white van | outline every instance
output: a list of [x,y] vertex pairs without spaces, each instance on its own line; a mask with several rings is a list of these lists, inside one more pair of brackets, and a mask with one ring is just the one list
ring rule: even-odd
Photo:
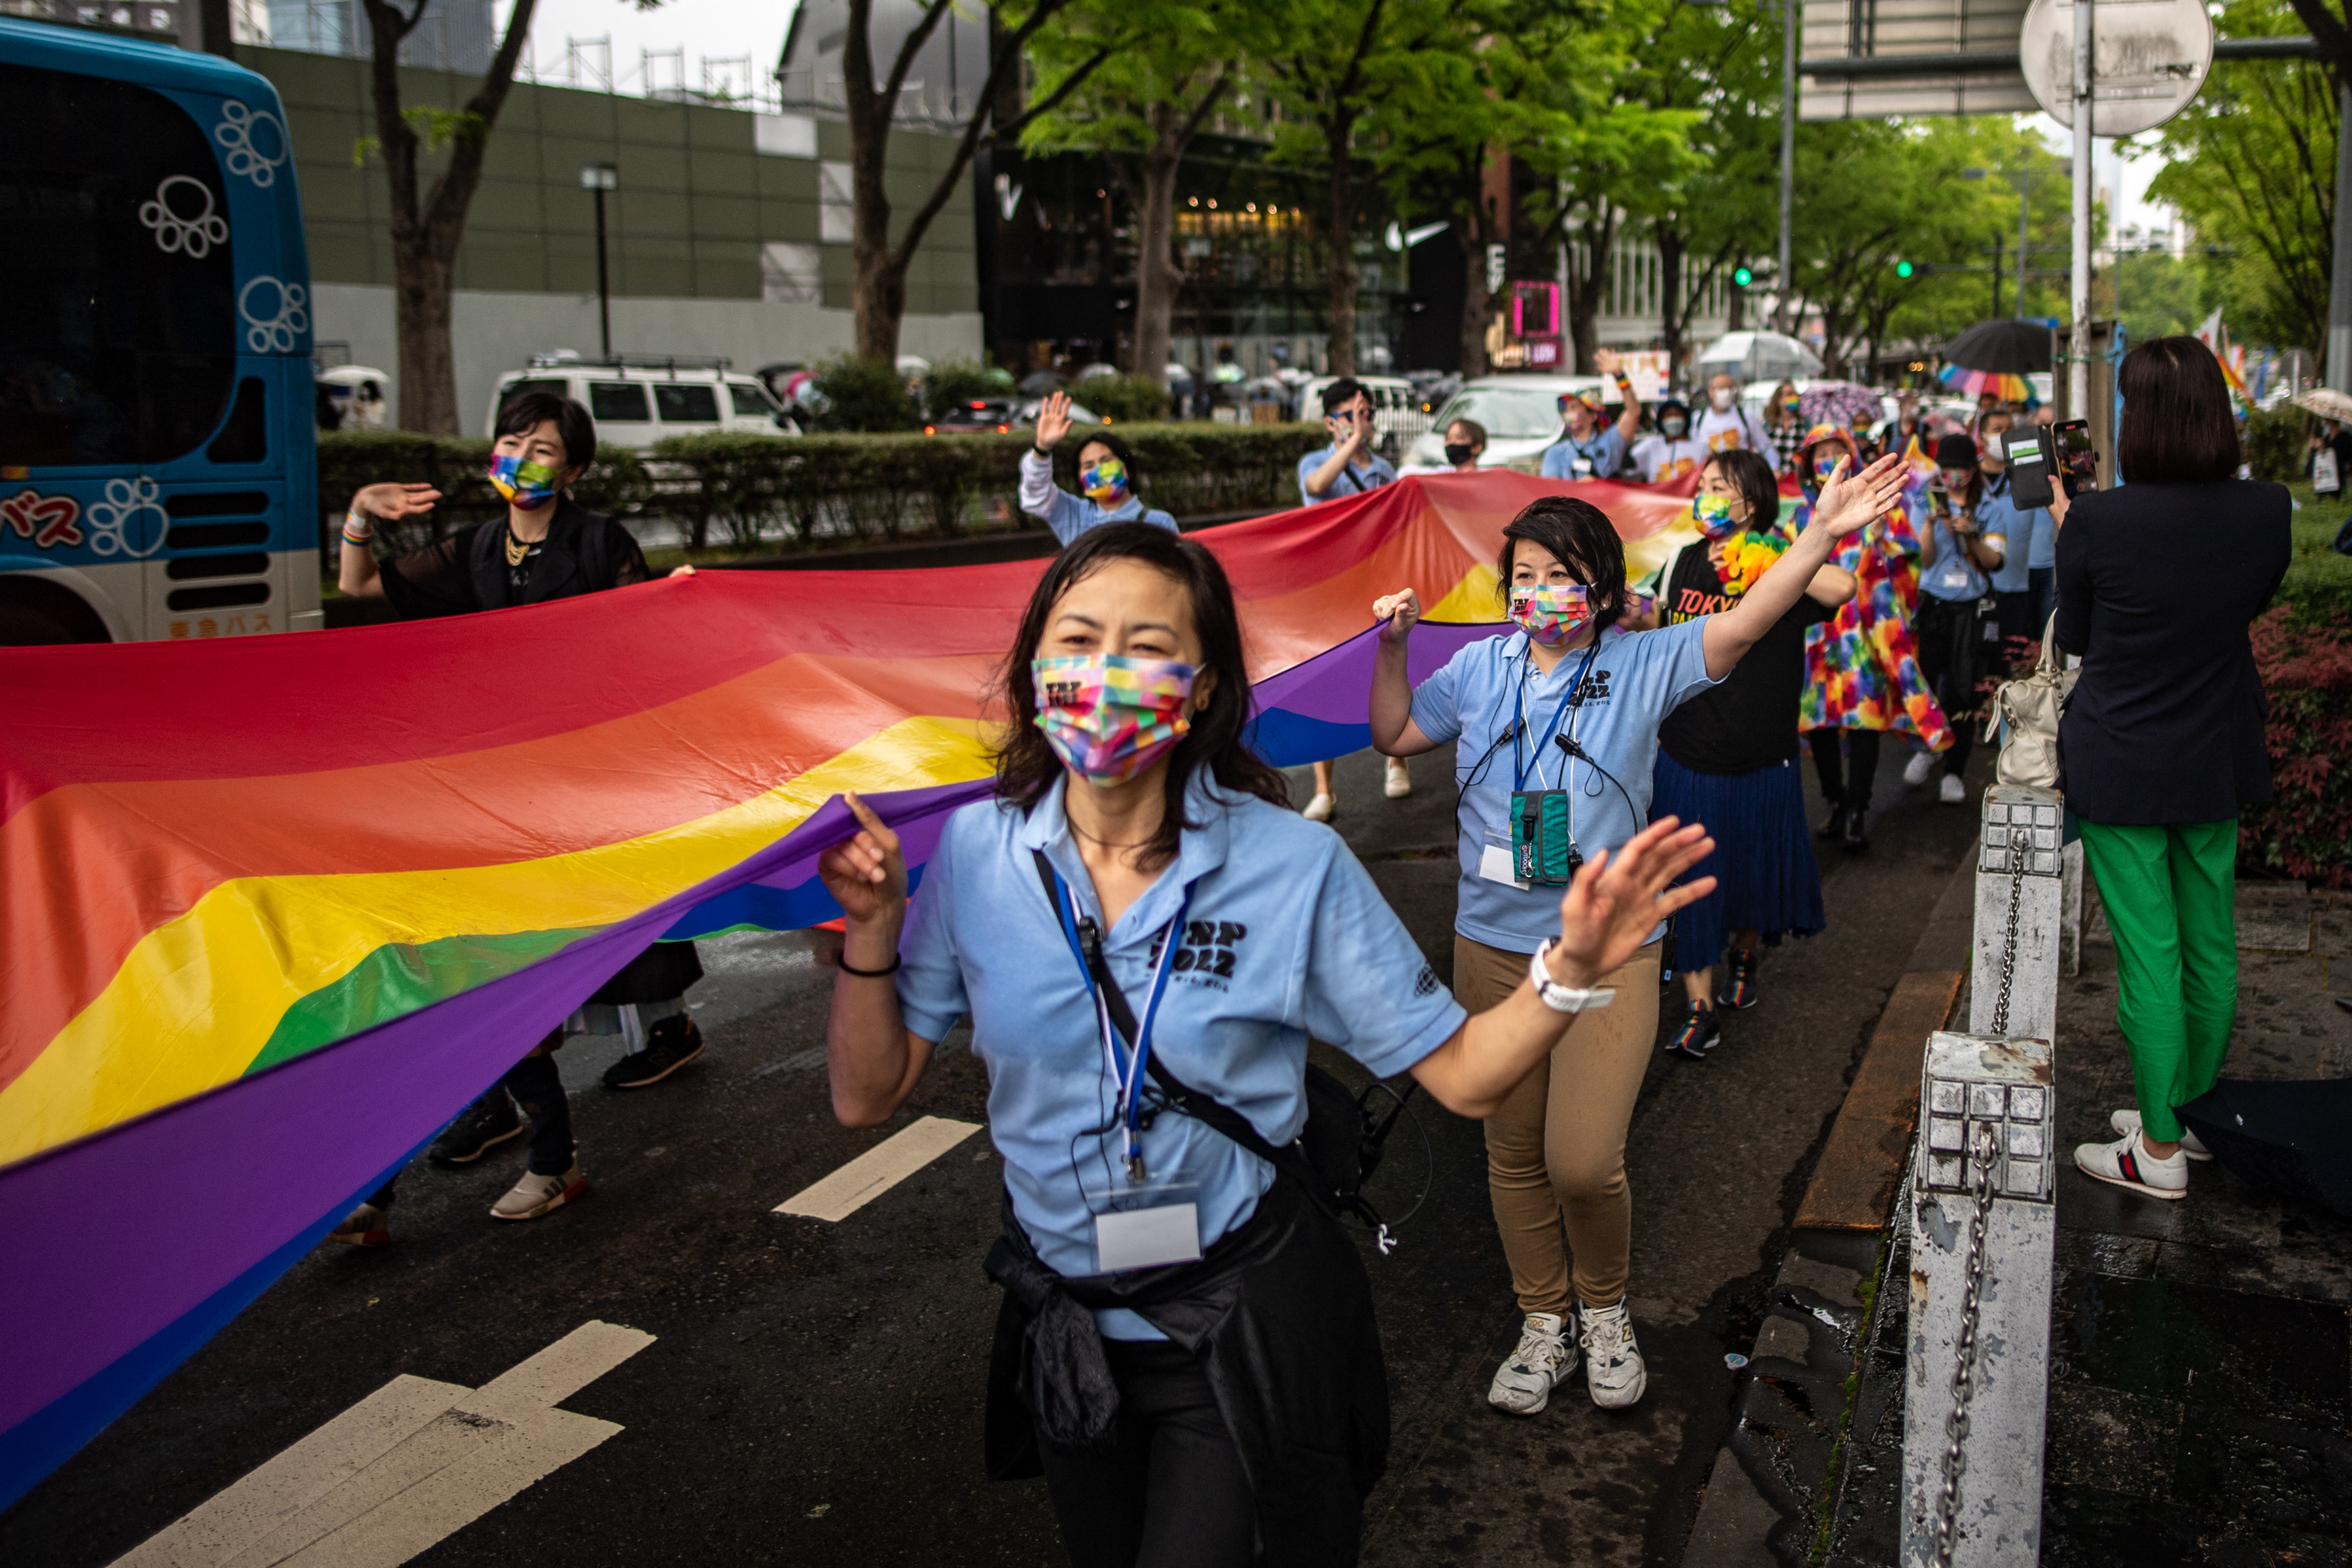
[[588,361],[566,353],[534,356],[530,368],[500,376],[486,418],[485,436],[495,436],[499,412],[512,397],[541,391],[570,397],[586,407],[595,422],[598,443],[644,452],[663,437],[720,431],[782,437],[801,434],[758,378],[731,373],[729,359],[615,354],[610,361]]

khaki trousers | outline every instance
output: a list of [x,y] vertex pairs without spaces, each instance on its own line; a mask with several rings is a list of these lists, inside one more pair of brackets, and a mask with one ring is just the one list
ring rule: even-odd
[[[1492,1204],[1521,1311],[1565,1313],[1570,1309],[1570,1255],[1575,1299],[1598,1308],[1615,1304],[1625,1293],[1629,1265],[1631,1204],[1622,1155],[1631,1116],[1656,1039],[1660,944],[1653,943],[1601,982],[1617,991],[1611,1006],[1570,1019],[1549,1056],[1511,1091],[1485,1124]],[[1474,1014],[1498,1004],[1527,978],[1528,957],[1455,935],[1454,987],[1460,1005]]]

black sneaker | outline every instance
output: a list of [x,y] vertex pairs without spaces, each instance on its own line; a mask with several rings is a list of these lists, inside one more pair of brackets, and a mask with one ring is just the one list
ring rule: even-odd
[[1843,847],[1847,853],[1864,853],[1869,847],[1866,825],[1866,810],[1853,810],[1848,816],[1843,827]]
[[434,1163],[456,1166],[478,1161],[495,1146],[520,1135],[526,1126],[503,1084],[495,1086],[468,1108],[432,1145],[427,1155]]
[[696,1021],[688,1015],[674,1014],[656,1022],[647,1031],[645,1049],[626,1056],[607,1069],[602,1079],[607,1089],[623,1089],[647,1087],[658,1082],[703,1052],[704,1042]]
[[1714,1008],[1692,1004],[1687,1009],[1684,1024],[1665,1048],[1695,1060],[1703,1060],[1709,1051],[1720,1043],[1720,1034]]
[[1817,833],[1818,837],[1828,840],[1832,840],[1842,837],[1847,830],[1847,821],[1845,809],[1842,804],[1832,803]]
[[1717,998],[1721,1005],[1731,1010],[1742,1010],[1755,1006],[1759,999],[1757,977],[1759,956],[1754,951],[1746,952],[1734,948],[1728,953],[1726,967],[1726,984]]

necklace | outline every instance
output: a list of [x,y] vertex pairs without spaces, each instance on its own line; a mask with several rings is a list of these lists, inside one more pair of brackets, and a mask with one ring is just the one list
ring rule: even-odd
[[1119,843],[1101,838],[1087,832],[1077,826],[1074,819],[1066,814],[1066,823],[1076,836],[1100,847],[1122,850],[1131,850],[1143,847],[1148,841],[1130,843]]
[[537,542],[527,542],[515,537],[509,524],[504,538],[506,558],[509,567],[520,567]]

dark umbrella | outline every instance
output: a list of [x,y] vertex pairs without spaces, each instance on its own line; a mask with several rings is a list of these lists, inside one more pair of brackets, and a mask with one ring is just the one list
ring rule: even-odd
[[1041,369],[1031,374],[1019,383],[1019,390],[1028,396],[1042,397],[1065,388],[1067,384],[1066,378],[1056,372],[1047,369]]
[[2219,1080],[2209,1092],[2178,1110],[2177,1114],[2222,1164],[2255,1185],[2315,1201],[2342,1215],[2352,1217],[2352,1079],[2251,1081]]
[[2040,323],[2012,319],[1982,321],[1959,333],[1948,343],[1942,355],[1947,361],[1969,370],[2019,375],[2052,370],[2052,331]]

